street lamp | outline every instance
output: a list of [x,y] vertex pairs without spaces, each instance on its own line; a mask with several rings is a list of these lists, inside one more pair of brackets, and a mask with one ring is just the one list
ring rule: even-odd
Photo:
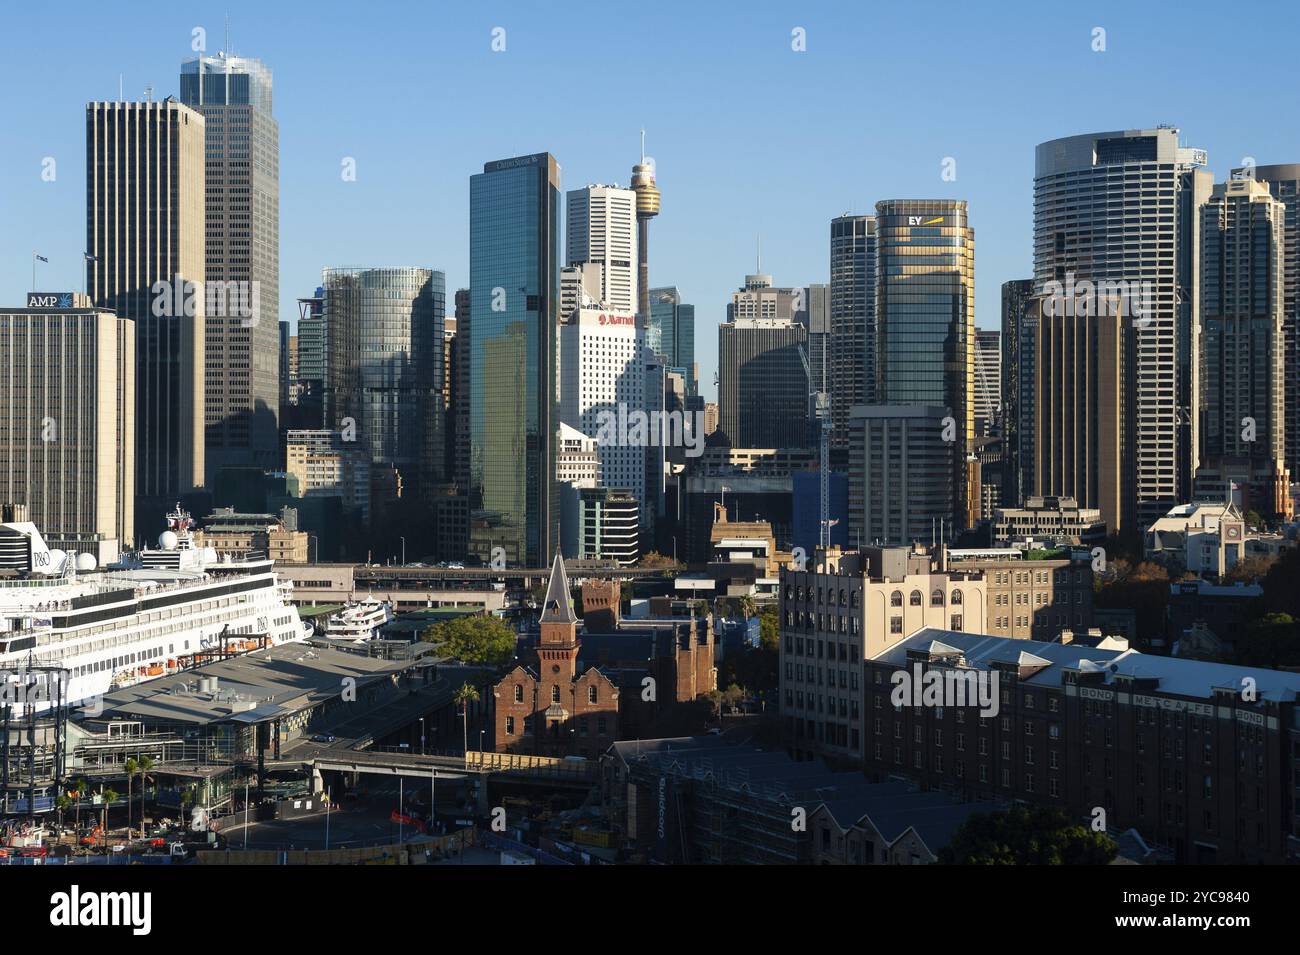
[[319,563],[319,539],[314,535],[309,535],[309,542],[314,542],[315,546],[315,558],[312,563]]
[[426,738],[425,733],[425,718],[421,717],[419,721],[421,728],[421,755],[425,756],[425,742]]

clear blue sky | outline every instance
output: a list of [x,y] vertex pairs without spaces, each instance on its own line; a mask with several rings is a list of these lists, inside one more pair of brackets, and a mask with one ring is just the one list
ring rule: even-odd
[[[84,231],[84,103],[117,97],[119,72],[128,99],[176,94],[180,61],[191,56],[191,29],[205,27],[209,52],[220,50],[228,11],[234,52],[260,58],[272,68],[281,141],[281,317],[297,317],[293,299],[314,289],[327,265],[420,265],[446,271],[449,293],[468,279],[468,178],[488,160],[547,150],[559,158],[565,189],[596,181],[628,183],[643,125],[663,196],[662,212],[651,228],[651,282],[677,285],[696,308],[700,379],[711,396],[719,323],[731,292],[754,268],[755,234],[762,235],[763,269],[784,286],[828,280],[828,221],[840,212],[870,212],[879,198],[965,198],[976,234],[977,323],[997,326],[1000,284],[1030,269],[1033,147],[1045,139],[1086,132],[1174,123],[1186,145],[1206,148],[1217,179],[1248,155],[1261,163],[1300,162],[1295,45],[1300,16],[1295,3],[1258,3],[1236,11],[1214,3],[949,3],[801,2],[509,3],[353,2],[61,3],[6,4],[0,41],[0,304],[20,304],[31,282],[31,250],[51,259],[37,272],[41,290],[80,289]],[[340,161],[355,156],[358,181],[341,181]],[[491,52],[491,30],[506,29],[506,52]],[[958,161],[954,183],[939,177],[944,156]],[[42,159],[57,160],[57,180],[41,181]],[[1106,52],[1092,52],[1092,29],[1106,29]],[[806,30],[807,52],[790,49],[795,26]]]

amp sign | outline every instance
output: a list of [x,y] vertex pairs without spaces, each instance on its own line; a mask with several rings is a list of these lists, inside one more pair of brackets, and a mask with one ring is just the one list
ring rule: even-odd
[[44,293],[28,292],[26,307],[30,309],[65,309],[73,307],[73,293]]

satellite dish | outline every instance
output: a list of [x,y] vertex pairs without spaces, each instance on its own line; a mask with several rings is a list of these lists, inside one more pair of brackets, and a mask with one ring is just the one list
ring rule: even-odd
[[158,543],[160,549],[167,550],[172,550],[176,548],[178,541],[177,535],[173,531],[169,530],[164,532],[159,536]]
[[81,553],[76,556],[76,568],[78,572],[87,572],[94,571],[97,566],[97,561],[93,554],[85,553]]

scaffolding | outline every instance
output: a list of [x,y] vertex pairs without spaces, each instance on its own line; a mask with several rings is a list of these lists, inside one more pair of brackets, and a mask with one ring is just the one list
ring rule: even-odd
[[32,664],[4,675],[0,696],[0,816],[34,818],[57,808],[58,790],[66,776],[68,703],[66,695],[71,671],[58,666]]

